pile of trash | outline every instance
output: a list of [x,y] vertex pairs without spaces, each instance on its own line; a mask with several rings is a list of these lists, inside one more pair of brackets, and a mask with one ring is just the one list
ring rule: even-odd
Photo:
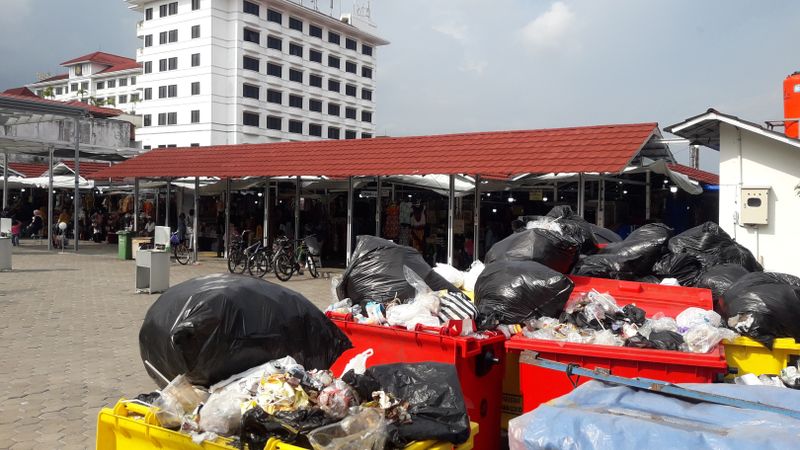
[[763,375],[757,375],[750,373],[734,378],[734,384],[747,385],[760,385],[796,389],[800,390],[800,360],[795,365],[791,365],[781,370],[779,374],[775,375],[761,374]]
[[466,441],[470,434],[469,421],[455,368],[447,364],[430,363],[381,365],[366,369],[363,364],[365,359],[350,365],[340,379],[328,370],[307,370],[289,356],[252,368],[208,387],[193,385],[182,374],[173,379],[162,390],[139,396],[137,400],[155,408],[156,416],[162,426],[191,435],[194,442],[212,441],[221,436],[234,439],[231,444],[239,448],[263,449],[270,438],[326,450],[357,448],[369,449],[400,448],[413,441],[432,439],[460,444]]
[[681,351],[695,353],[708,353],[724,339],[736,339],[736,333],[723,327],[721,316],[715,312],[692,307],[686,309],[675,318],[666,317],[663,313],[656,313],[650,318],[646,318],[646,312],[632,303],[620,308],[613,296],[593,290],[587,293],[576,296],[569,300],[559,316],[543,316],[526,322],[522,332],[528,338],[560,341],[574,343],[619,346]]

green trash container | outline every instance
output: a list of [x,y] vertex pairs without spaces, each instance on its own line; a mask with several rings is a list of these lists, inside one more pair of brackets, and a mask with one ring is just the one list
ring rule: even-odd
[[127,231],[120,231],[116,233],[118,237],[118,259],[123,260],[129,260],[133,259],[132,256],[131,233]]

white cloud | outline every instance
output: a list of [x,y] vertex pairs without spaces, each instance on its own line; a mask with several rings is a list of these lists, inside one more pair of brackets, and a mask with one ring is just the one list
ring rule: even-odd
[[466,60],[459,66],[459,70],[463,72],[472,72],[478,75],[482,75],[484,71],[488,65],[488,61],[478,60]]
[[564,3],[560,1],[556,1],[551,5],[549,9],[534,19],[522,28],[521,33],[524,42],[534,48],[539,49],[550,49],[559,47],[569,35],[570,29],[575,21],[575,15],[569,7]]
[[439,24],[433,26],[432,29],[442,34],[458,41],[463,42],[467,40],[468,30],[466,25],[453,22],[447,22]]

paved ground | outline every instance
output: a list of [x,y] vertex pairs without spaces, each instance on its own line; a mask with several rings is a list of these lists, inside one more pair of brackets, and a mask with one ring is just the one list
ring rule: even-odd
[[[86,244],[78,254],[47,252],[46,246],[24,241],[23,246],[14,249],[13,271],[0,273],[0,383],[0,448],[23,449],[75,449],[94,448],[97,413],[101,407],[114,404],[120,397],[151,391],[156,387],[144,371],[139,355],[138,332],[146,310],[158,296],[133,293],[134,262],[116,260],[116,246]],[[284,285],[304,294],[319,306],[328,305],[330,294],[330,279],[311,280],[307,275],[290,281]],[[171,265],[171,281],[173,285],[196,276],[227,271],[222,260],[201,257],[201,263],[193,266]]]

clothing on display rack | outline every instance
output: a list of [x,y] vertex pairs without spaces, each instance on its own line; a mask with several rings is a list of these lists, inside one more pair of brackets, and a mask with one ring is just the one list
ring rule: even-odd
[[401,202],[399,206],[399,221],[400,225],[411,225],[412,205],[410,202]]
[[400,209],[398,205],[393,202],[386,208],[386,216],[384,228],[384,237],[391,240],[396,240],[400,234]]

